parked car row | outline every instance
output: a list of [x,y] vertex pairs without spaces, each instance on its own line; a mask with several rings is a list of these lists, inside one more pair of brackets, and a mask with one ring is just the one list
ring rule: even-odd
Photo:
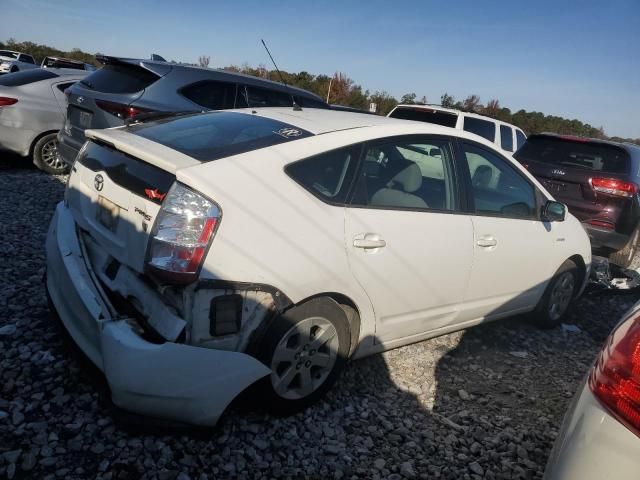
[[[279,414],[301,410],[327,393],[347,361],[496,319],[526,313],[542,328],[558,326],[589,280],[592,249],[626,268],[634,257],[638,242],[640,147],[550,134],[526,136],[515,126],[474,114],[428,105],[399,105],[387,118],[332,108],[314,93],[235,73],[148,60],[101,56],[102,69],[60,68],[65,59],[51,59],[46,68],[13,73],[0,79],[0,145],[31,156],[39,167],[54,174],[71,169],[64,201],[58,205],[48,233],[46,287],[55,311],[81,350],[105,373],[115,405],[141,414],[207,425],[215,424],[228,404],[245,389],[255,389],[268,407]],[[640,333],[636,308],[612,334],[573,409],[549,466],[549,479],[567,479],[582,469],[573,440],[586,438],[592,450],[603,434],[628,442],[638,434],[640,409]]]

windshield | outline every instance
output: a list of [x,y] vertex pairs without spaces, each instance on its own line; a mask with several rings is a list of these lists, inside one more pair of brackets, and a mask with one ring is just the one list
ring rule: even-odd
[[8,51],[0,50],[0,56],[9,57],[15,59],[19,58],[18,57],[18,54]]
[[531,161],[595,171],[600,171],[610,173],[630,173],[630,161],[628,152],[623,148],[613,145],[585,140],[577,140],[546,136],[534,136],[527,139],[523,147],[515,153],[514,157],[520,161]]
[[285,123],[256,115],[245,114],[234,112],[210,112],[210,113],[190,115],[130,126],[131,132],[202,161],[209,161],[311,136],[309,132]]

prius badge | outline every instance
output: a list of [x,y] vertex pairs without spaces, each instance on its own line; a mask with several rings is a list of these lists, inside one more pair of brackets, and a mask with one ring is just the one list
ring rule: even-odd
[[560,169],[553,169],[551,173],[555,175],[565,176],[566,172]]

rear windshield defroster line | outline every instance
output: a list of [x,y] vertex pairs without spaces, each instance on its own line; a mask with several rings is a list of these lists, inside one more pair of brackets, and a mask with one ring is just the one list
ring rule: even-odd
[[210,112],[166,119],[132,126],[128,130],[135,134],[161,144],[200,161],[206,162],[312,136],[312,133],[289,124],[254,114],[246,114],[235,112]]

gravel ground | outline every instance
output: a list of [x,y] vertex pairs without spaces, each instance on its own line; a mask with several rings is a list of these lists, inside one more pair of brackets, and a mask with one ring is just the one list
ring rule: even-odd
[[232,408],[215,430],[136,428],[114,413],[105,398],[103,379],[66,345],[63,333],[50,316],[41,279],[45,263],[43,243],[51,213],[63,194],[64,178],[49,177],[12,158],[0,161],[1,228],[0,262],[0,478],[207,479],[232,477],[247,478],[353,478],[540,479],[564,412],[606,335],[636,297],[628,296],[585,297],[578,302],[569,321],[578,329],[541,331],[516,318],[474,328],[351,363],[325,401],[291,418],[274,418],[246,406]]

